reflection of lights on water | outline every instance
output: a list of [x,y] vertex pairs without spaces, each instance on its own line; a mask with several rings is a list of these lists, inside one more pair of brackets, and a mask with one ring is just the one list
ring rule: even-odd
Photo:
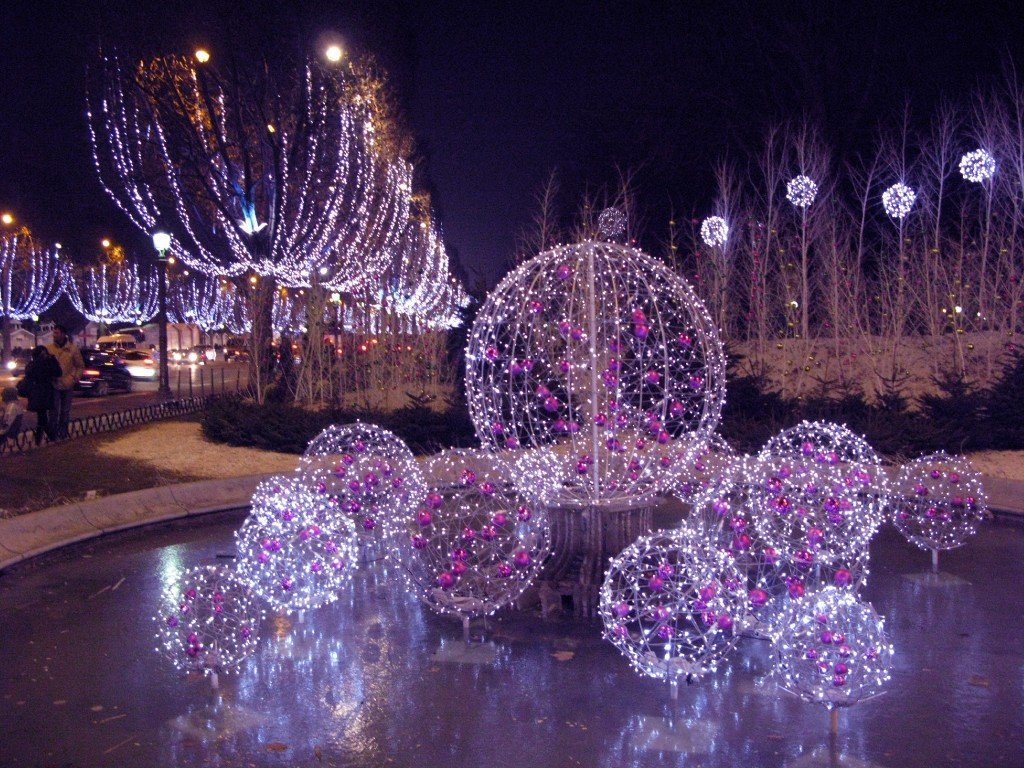
[[179,546],[174,546],[162,548],[159,552],[159,574],[161,589],[166,589],[171,585],[177,583],[184,569],[181,560]]

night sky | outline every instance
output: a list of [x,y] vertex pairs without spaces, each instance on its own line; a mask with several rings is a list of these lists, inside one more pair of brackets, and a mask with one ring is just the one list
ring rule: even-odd
[[836,151],[847,156],[870,149],[876,126],[890,120],[907,99],[922,124],[943,94],[962,101],[977,83],[991,83],[1007,59],[1024,69],[1024,24],[1019,2],[955,3],[842,2],[588,3],[408,2],[198,3],[146,2],[57,3],[33,1],[4,9],[0,38],[0,209],[12,211],[40,237],[60,241],[80,259],[94,255],[104,234],[139,250],[149,246],[105,197],[93,168],[84,119],[84,74],[99,45],[118,45],[142,53],[189,51],[203,43],[217,55],[218,44],[270,49],[289,36],[316,50],[322,33],[337,34],[353,52],[373,52],[387,69],[416,138],[421,178],[431,186],[447,240],[473,282],[493,283],[507,267],[518,234],[535,211],[533,196],[553,168],[560,172],[565,208],[571,212],[583,193],[611,183],[617,166],[639,168],[638,185],[649,248],[663,235],[670,210],[702,217],[712,204],[712,163],[728,151],[740,157],[757,143],[770,121],[807,114],[819,123]]

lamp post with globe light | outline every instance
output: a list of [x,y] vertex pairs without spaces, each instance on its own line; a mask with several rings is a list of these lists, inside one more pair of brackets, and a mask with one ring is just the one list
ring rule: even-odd
[[159,334],[158,339],[159,369],[159,392],[163,394],[170,394],[167,354],[167,303],[166,299],[167,289],[167,254],[171,244],[171,236],[165,232],[159,231],[153,234],[153,243],[158,255],[159,266],[158,297],[159,308],[158,313]]

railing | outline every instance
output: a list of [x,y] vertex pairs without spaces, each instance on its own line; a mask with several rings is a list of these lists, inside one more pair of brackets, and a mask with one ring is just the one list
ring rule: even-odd
[[[228,392],[219,392],[177,399],[130,408],[122,410],[75,418],[70,421],[68,429],[70,439],[131,427],[166,418],[194,413],[203,410],[209,402],[217,398],[228,397],[239,397],[245,394],[244,390]],[[51,441],[44,435],[39,446],[35,444],[34,429],[27,428],[0,443],[0,455],[19,453],[49,444]]]

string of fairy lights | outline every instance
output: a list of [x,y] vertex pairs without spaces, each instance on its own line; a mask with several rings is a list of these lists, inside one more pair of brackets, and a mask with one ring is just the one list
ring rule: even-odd
[[54,304],[60,296],[64,288],[65,263],[62,258],[59,245],[44,248],[37,246],[30,234],[0,235],[0,318],[11,320],[26,320],[35,319]]
[[119,322],[138,323],[145,322],[156,316],[158,309],[158,278],[155,266],[145,267],[132,260],[125,259],[121,262],[66,270],[64,274],[64,292],[78,312],[88,320],[102,324]]

